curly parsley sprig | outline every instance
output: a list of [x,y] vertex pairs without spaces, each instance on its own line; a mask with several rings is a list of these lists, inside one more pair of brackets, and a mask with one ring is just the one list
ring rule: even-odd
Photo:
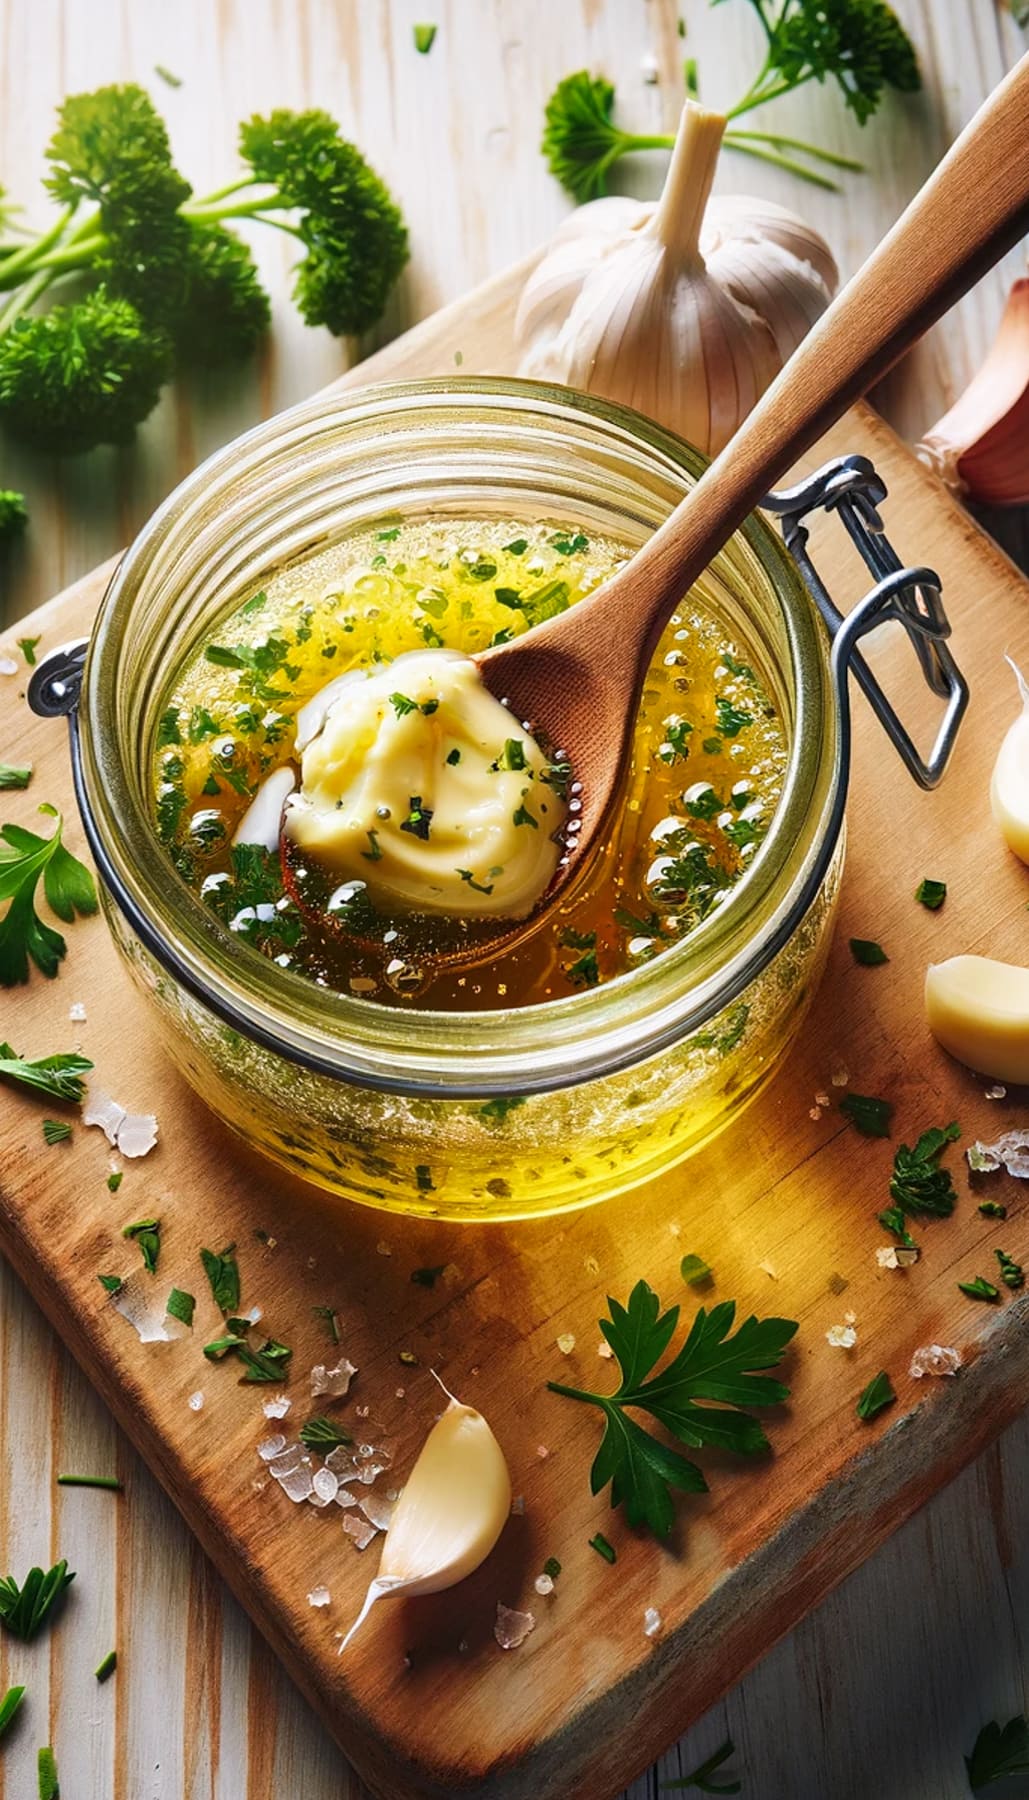
[[652,1372],[673,1338],[681,1309],[676,1305],[662,1313],[659,1298],[643,1279],[636,1284],[625,1307],[608,1297],[610,1317],[598,1323],[620,1366],[622,1381],[615,1392],[606,1396],[550,1381],[550,1391],[599,1407],[604,1415],[604,1435],[589,1477],[595,1495],[610,1484],[612,1506],[624,1505],[630,1525],[645,1525],[657,1535],[668,1535],[675,1517],[671,1489],[694,1493],[707,1492],[707,1483],[699,1467],[629,1417],[630,1411],[644,1411],[682,1443],[693,1448],[713,1446],[748,1455],[765,1450],[769,1443],[760,1424],[741,1408],[780,1405],[790,1390],[777,1380],[753,1372],[777,1366],[798,1328],[795,1321],[749,1317],[731,1334],[737,1308],[732,1300],[698,1312],[684,1345],[658,1375]]

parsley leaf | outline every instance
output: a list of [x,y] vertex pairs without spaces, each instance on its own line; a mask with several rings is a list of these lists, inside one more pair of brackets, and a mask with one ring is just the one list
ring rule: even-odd
[[[757,1421],[735,1407],[777,1405],[787,1398],[790,1390],[776,1380],[751,1372],[776,1366],[798,1327],[794,1321],[748,1317],[730,1338],[737,1307],[730,1301],[698,1312],[683,1347],[658,1375],[651,1373],[668,1346],[678,1323],[679,1306],[661,1312],[659,1298],[643,1279],[634,1288],[625,1308],[609,1296],[610,1319],[600,1320],[600,1328],[618,1361],[623,1379],[614,1394],[602,1395],[550,1382],[549,1390],[601,1408],[605,1419],[604,1435],[591,1471],[591,1489],[596,1495],[610,1483],[612,1506],[624,1505],[630,1525],[645,1525],[660,1537],[669,1534],[674,1518],[671,1488],[694,1493],[707,1492],[707,1482],[697,1465],[660,1441],[628,1416],[628,1409],[644,1411],[690,1448],[711,1445],[748,1455],[767,1449],[767,1438]],[[698,1406],[700,1400],[724,1402],[722,1406]]]
[[77,1053],[60,1053],[30,1061],[18,1057],[9,1043],[0,1043],[0,1076],[19,1082],[54,1098],[81,1103],[85,1090],[82,1076],[93,1069],[93,1063]]
[[875,1138],[888,1138],[890,1133],[890,1123],[894,1109],[893,1104],[883,1099],[848,1092],[840,1101],[840,1112],[851,1121],[862,1135]]
[[938,1159],[948,1144],[960,1137],[960,1129],[955,1121],[945,1128],[932,1128],[921,1135],[913,1150],[903,1143],[897,1150],[890,1185],[890,1195],[897,1205],[905,1214],[927,1214],[946,1217],[953,1212],[957,1198],[952,1182],[950,1171],[939,1166]]
[[947,891],[946,883],[929,878],[923,878],[915,892],[914,898],[929,910],[936,911],[941,907],[946,897]]
[[889,959],[882,946],[875,941],[852,938],[849,941],[852,955],[855,962],[862,966],[877,966],[887,963]]
[[155,1274],[160,1251],[160,1221],[155,1218],[146,1218],[127,1225],[122,1231],[123,1238],[136,1241],[140,1250],[144,1266],[148,1273]]
[[214,1253],[204,1247],[200,1251],[200,1258],[211,1287],[213,1297],[223,1314],[230,1315],[238,1312],[240,1301],[240,1281],[238,1264],[232,1254],[236,1244],[230,1244],[220,1253]]
[[706,1284],[712,1278],[712,1269],[703,1258],[695,1254],[688,1254],[682,1258],[680,1266],[680,1273],[684,1282],[691,1286]]
[[98,903],[95,884],[89,871],[62,846],[62,815],[46,803],[38,809],[57,820],[52,836],[48,840],[11,823],[0,828],[0,900],[11,901],[0,927],[0,985],[9,987],[28,980],[30,957],[42,974],[53,978],[66,951],[64,936],[40,919],[35,908],[36,892],[41,876],[48,905],[65,923],[72,923],[76,915],[96,913]]
[[166,1306],[166,1313],[190,1328],[193,1324],[195,1305],[195,1296],[174,1286],[169,1294]]
[[877,1375],[873,1377],[862,1392],[856,1404],[857,1416],[864,1421],[870,1421],[887,1407],[895,1402],[897,1397],[888,1374],[881,1370]]
[[687,1776],[660,1782],[661,1791],[681,1790],[695,1788],[708,1795],[734,1795],[741,1792],[742,1784],[740,1780],[731,1777],[716,1784],[712,1778],[717,1772],[735,1753],[735,1747],[731,1739],[727,1739],[718,1749]]
[[973,1791],[977,1791],[991,1783],[1013,1774],[1029,1771],[1029,1720],[1018,1714],[1003,1727],[991,1720],[979,1733],[970,1756],[965,1758],[969,1784]]
[[0,1625],[13,1635],[25,1641],[31,1640],[46,1621],[75,1575],[68,1571],[66,1560],[61,1560],[45,1574],[39,1567],[31,1568],[20,1587],[12,1575],[0,1578]]

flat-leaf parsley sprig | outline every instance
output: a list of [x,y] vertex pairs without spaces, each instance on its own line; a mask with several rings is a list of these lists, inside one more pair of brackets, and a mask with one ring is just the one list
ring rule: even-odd
[[7,912],[0,922],[0,985],[8,987],[28,980],[30,959],[45,976],[54,977],[67,948],[64,936],[37,915],[35,900],[41,877],[48,906],[65,923],[97,911],[96,885],[88,869],[65,848],[62,841],[63,820],[55,807],[44,803],[38,810],[56,821],[51,837],[45,839],[13,823],[0,826],[0,902],[9,901]]
[[1021,1715],[1017,1715],[1002,1727],[995,1721],[991,1721],[979,1732],[971,1755],[965,1758],[970,1788],[976,1792],[988,1785],[1012,1775],[1029,1771],[1029,1720]]
[[550,1381],[550,1391],[599,1407],[605,1418],[604,1436],[591,1469],[590,1486],[595,1495],[610,1484],[612,1506],[624,1505],[630,1525],[644,1525],[658,1535],[668,1535],[675,1517],[671,1489],[694,1493],[707,1492],[707,1483],[699,1467],[629,1417],[630,1410],[644,1411],[682,1443],[696,1449],[707,1445],[752,1455],[769,1446],[761,1425],[740,1408],[774,1406],[788,1399],[789,1389],[779,1381],[753,1372],[777,1366],[799,1326],[790,1320],[746,1318],[731,1336],[737,1308],[732,1300],[698,1312],[683,1347],[656,1376],[652,1372],[671,1342],[680,1315],[677,1304],[662,1313],[659,1298],[643,1279],[636,1284],[625,1308],[609,1296],[610,1319],[600,1320],[600,1328],[619,1363],[622,1380],[615,1393],[606,1396]]

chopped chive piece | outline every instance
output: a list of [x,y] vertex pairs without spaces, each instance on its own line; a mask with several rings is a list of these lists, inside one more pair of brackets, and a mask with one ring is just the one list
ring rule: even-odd
[[879,1138],[888,1138],[890,1134],[890,1122],[894,1109],[893,1104],[883,1099],[848,1092],[840,1101],[840,1112],[853,1123],[860,1133],[868,1137]]
[[95,1678],[99,1683],[103,1683],[114,1673],[117,1662],[117,1652],[111,1649],[95,1670]]
[[123,1278],[117,1275],[109,1274],[99,1274],[97,1278],[100,1283],[109,1294],[117,1294],[125,1284]]
[[700,1256],[693,1254],[688,1254],[681,1259],[680,1271],[683,1281],[691,1286],[703,1284],[712,1278],[712,1269]]
[[994,1302],[1000,1299],[999,1289],[980,1275],[969,1281],[957,1283],[959,1289],[969,1297],[978,1300],[989,1302]]
[[36,648],[41,640],[40,635],[33,638],[26,637],[17,640],[18,648],[22,651],[26,664],[32,667],[36,665]]
[[301,1441],[309,1448],[318,1450],[324,1455],[336,1448],[352,1445],[354,1439],[343,1427],[323,1416],[317,1416],[310,1419],[300,1428],[299,1435]]
[[74,1474],[58,1474],[56,1483],[61,1486],[94,1488],[121,1492],[123,1483],[115,1477]]
[[869,1422],[887,1407],[895,1402],[897,1397],[888,1374],[881,1370],[867,1385],[861,1394],[856,1404],[856,1411],[859,1418]]
[[602,1533],[597,1532],[589,1541],[589,1545],[606,1561],[610,1564],[614,1564],[617,1560],[617,1554],[615,1549]]
[[[182,79],[163,65],[157,63],[154,67],[154,73],[167,85],[176,89],[183,85]],[[244,607],[244,611],[248,611],[250,607]]]
[[31,779],[32,771],[31,766],[21,767],[0,763],[0,790],[23,790],[27,788]]
[[45,1574],[39,1567],[32,1567],[20,1587],[12,1576],[0,1577],[0,1626],[24,1641],[32,1639],[47,1619],[74,1578],[74,1571],[68,1571],[66,1560],[61,1560]]
[[437,34],[438,27],[434,24],[417,24],[413,25],[413,35],[414,47],[419,54],[425,55],[429,53]]
[[169,1294],[166,1306],[166,1313],[190,1328],[193,1324],[195,1307],[195,1296],[174,1286]]
[[413,1271],[410,1278],[412,1283],[430,1289],[434,1288],[436,1282],[442,1274],[446,1265],[439,1265],[420,1268]]
[[311,1309],[314,1316],[323,1320],[327,1327],[330,1338],[334,1345],[340,1345],[340,1338],[337,1309],[325,1304],[315,1306]]
[[52,1747],[46,1746],[39,1749],[37,1759],[38,1791],[38,1800],[60,1800],[60,1789],[56,1761]]
[[238,1265],[232,1253],[235,1249],[235,1244],[231,1243],[220,1253],[214,1253],[203,1247],[200,1252],[200,1258],[211,1287],[213,1297],[223,1314],[230,1315],[238,1312],[240,1301],[240,1281]]
[[978,1210],[983,1216],[1002,1219],[1007,1219],[1007,1207],[993,1200],[987,1200],[979,1203]]
[[941,907],[946,897],[947,888],[945,883],[931,878],[923,878],[915,892],[914,898],[929,910],[935,911]]
[[849,942],[852,955],[855,962],[862,966],[878,966],[886,963],[890,960],[881,945],[875,941],[856,938],[851,938]]
[[1025,1278],[1022,1266],[1001,1249],[997,1248],[995,1254],[999,1265],[1001,1280],[1009,1289],[1016,1290],[1024,1286]]
[[124,1171],[113,1171],[107,1175],[107,1187],[112,1193],[117,1191],[123,1181],[124,1175]]
[[60,1121],[47,1118],[42,1121],[42,1131],[46,1144],[52,1145],[69,1140],[72,1134],[72,1125],[66,1121]]
[[123,1228],[122,1233],[123,1238],[137,1241],[145,1269],[151,1274],[155,1273],[160,1251],[160,1221],[155,1218],[147,1218],[132,1223]]
[[12,1722],[20,1706],[26,1690],[24,1685],[9,1688],[0,1703],[0,1736],[1,1738]]

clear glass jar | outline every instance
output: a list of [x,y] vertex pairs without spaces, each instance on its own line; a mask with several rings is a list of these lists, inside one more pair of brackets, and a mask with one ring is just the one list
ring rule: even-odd
[[[240,946],[175,873],[151,826],[150,766],[156,723],[167,686],[186,653],[243,597],[281,570],[385,512],[553,519],[636,546],[669,513],[703,465],[687,446],[627,409],[531,383],[470,379],[381,388],[318,399],[253,432],[210,459],[171,496],[128,552],[104,598],[87,659],[81,709],[80,800],[104,879],[106,915],[128,968],[151,1002],[172,1059],[211,1107],[268,1156],[342,1196],[394,1212],[459,1219],[506,1219],[576,1208],[614,1195],[668,1168],[726,1125],[771,1077],[799,1029],[825,960],[842,860],[840,731],[825,634],[797,570],[764,520],[752,516],[704,577],[704,598],[757,668],[783,717],[790,757],[781,803],[757,857],[724,904],[682,943],[604,986],[508,1013],[404,1012],[324,989]],[[820,863],[827,870],[798,922],[797,907]]]

